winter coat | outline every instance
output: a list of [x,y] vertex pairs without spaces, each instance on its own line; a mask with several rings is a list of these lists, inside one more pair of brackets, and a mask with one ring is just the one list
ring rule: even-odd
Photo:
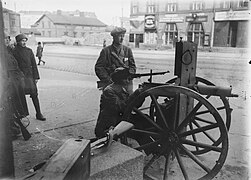
[[12,102],[11,102],[13,106],[12,109],[16,115],[20,116],[21,117],[26,117],[28,114],[29,116],[28,108],[25,95],[24,88],[24,76],[23,72],[19,69],[18,64],[15,58],[12,53],[10,48],[8,48],[6,52],[7,65],[8,75],[10,83],[10,95]]
[[[136,67],[132,51],[129,47],[122,45],[121,44],[120,48],[116,48],[113,44],[106,47],[101,50],[100,55],[95,65],[95,72],[98,78],[102,81],[110,81],[111,79],[110,75],[116,68],[125,66],[129,68],[130,73],[135,73],[136,71]],[[116,54],[114,57],[113,53]],[[121,61],[118,60],[118,58],[120,59]],[[115,56],[119,57],[117,58]]]
[[25,78],[25,93],[28,94],[33,95],[37,95],[37,87],[35,81],[36,80],[40,79],[38,70],[34,54],[33,53],[32,49],[31,49],[27,47],[22,47],[18,45],[14,48],[13,53],[13,54],[17,61],[20,69],[24,74]]
[[129,93],[120,85],[112,83],[105,88],[101,96],[100,103],[100,111],[98,116],[97,123],[95,129],[95,133],[97,137],[101,137],[101,136],[105,135],[105,133],[111,126],[115,127],[121,120],[122,115],[125,109],[127,100],[129,96]]
[[41,46],[37,46],[36,55],[36,57],[42,57],[43,47]]

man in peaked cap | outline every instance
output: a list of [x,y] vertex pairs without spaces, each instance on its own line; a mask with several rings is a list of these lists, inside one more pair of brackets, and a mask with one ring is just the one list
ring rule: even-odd
[[[116,27],[111,31],[111,35],[113,38],[113,40],[112,44],[102,49],[98,58],[95,65],[95,72],[97,76],[103,84],[108,84],[112,83],[111,75],[114,71],[116,68],[121,67],[128,69],[129,72],[133,74],[136,73],[136,67],[133,55],[131,48],[128,47],[122,44],[123,42],[126,31],[126,29],[121,27]],[[130,95],[133,91],[133,87],[132,80],[130,80],[126,87]]]
[[33,102],[36,112],[36,119],[38,120],[45,121],[46,119],[42,114],[40,108],[39,100],[38,98],[37,83],[39,79],[40,79],[38,70],[34,55],[32,49],[26,47],[26,43],[28,39],[24,34],[20,34],[15,37],[17,44],[13,51],[13,55],[14,55],[18,63],[18,65],[20,69],[23,73],[25,77],[24,76],[25,84],[25,94],[31,95],[30,96]]

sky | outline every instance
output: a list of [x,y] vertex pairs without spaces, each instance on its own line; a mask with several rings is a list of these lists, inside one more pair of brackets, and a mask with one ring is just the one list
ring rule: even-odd
[[129,17],[130,13],[130,0],[2,0],[3,7],[17,12],[21,10],[46,11],[54,11],[58,10],[69,11],[73,11],[77,10],[89,12],[95,12],[97,18],[103,22],[108,25],[112,25],[116,19],[116,18],[121,17]]

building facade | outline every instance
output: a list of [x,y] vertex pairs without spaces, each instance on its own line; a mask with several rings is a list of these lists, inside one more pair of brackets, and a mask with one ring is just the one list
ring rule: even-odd
[[131,0],[130,27],[130,32],[129,41],[132,46],[137,47],[143,46],[162,47],[173,47],[176,41],[180,40],[181,37],[183,40],[195,42],[200,47],[208,46],[209,47],[217,46],[226,47],[247,47],[248,41],[248,26],[250,19],[249,0],[148,0],[144,1],[136,0]]
[[8,33],[11,37],[15,37],[16,35],[20,33],[21,29],[21,27],[20,14],[16,13],[13,11],[9,10],[5,8],[3,8],[3,13],[4,27],[4,31]]
[[34,26],[32,27],[34,28],[41,33],[41,36],[46,37],[57,37],[68,36],[76,38],[84,37],[87,32],[89,33],[104,32],[105,32],[106,26],[103,22],[99,21],[97,18],[89,17],[77,16],[73,16],[58,14],[44,14],[36,21]]

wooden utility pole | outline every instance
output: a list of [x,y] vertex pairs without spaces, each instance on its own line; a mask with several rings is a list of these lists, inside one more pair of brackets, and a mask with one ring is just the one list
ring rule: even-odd
[[13,179],[14,177],[14,163],[13,152],[12,141],[10,137],[10,121],[8,117],[8,101],[6,93],[8,91],[7,86],[7,62],[5,56],[5,49],[6,51],[4,40],[4,25],[3,18],[2,1],[0,1],[0,179]]

